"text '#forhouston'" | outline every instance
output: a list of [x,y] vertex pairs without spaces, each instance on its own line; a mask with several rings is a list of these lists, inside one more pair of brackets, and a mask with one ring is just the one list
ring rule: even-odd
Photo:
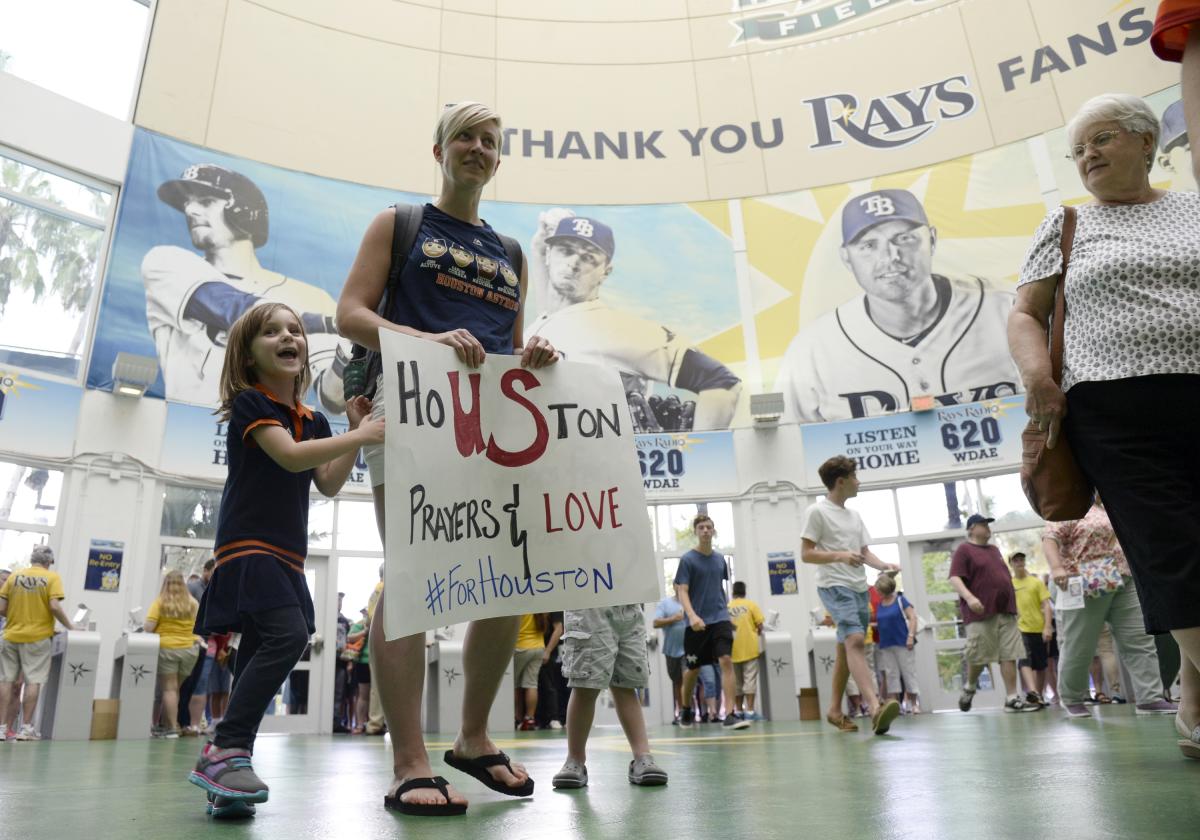
[[589,569],[582,566],[554,571],[541,571],[526,577],[495,572],[491,555],[477,560],[475,570],[464,564],[455,564],[445,576],[434,571],[427,579],[426,607],[432,615],[439,615],[459,607],[480,606],[518,596],[531,596],[590,590],[596,594],[614,589],[612,563],[605,563],[604,568],[594,567]]

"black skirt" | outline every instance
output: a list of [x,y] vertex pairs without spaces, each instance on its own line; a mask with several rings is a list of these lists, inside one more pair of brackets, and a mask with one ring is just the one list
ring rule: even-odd
[[290,606],[298,606],[303,614],[310,634],[316,633],[314,605],[304,575],[271,556],[264,554],[242,556],[226,562],[215,569],[201,600],[194,632],[203,635],[231,632],[242,632],[244,615]]
[[1200,375],[1173,374],[1081,383],[1067,391],[1068,409],[1065,426],[1069,442],[1082,470],[1098,490],[1132,572],[1142,606],[1146,632],[1154,634],[1200,626],[1200,437],[1196,432],[1196,419],[1200,414]]

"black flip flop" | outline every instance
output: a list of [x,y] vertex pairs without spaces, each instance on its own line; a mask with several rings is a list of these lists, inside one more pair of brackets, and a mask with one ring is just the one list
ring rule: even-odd
[[488,772],[488,768],[503,765],[512,773],[512,769],[509,757],[503,751],[470,759],[455,756],[452,750],[447,750],[443,758],[446,764],[473,777],[492,790],[509,796],[522,797],[533,795],[535,782],[529,777],[521,787],[511,787],[497,780]]
[[[448,781],[443,777],[421,777],[408,780],[399,787],[394,795],[385,795],[384,800],[385,808],[397,811],[403,814],[417,816],[458,816],[466,813],[467,805],[451,802],[448,792]],[[446,801],[441,804],[428,804],[405,802],[401,798],[404,793],[415,789],[437,789]]]

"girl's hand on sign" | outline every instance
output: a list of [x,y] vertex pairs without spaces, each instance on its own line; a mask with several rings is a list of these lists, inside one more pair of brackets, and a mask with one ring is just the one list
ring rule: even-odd
[[551,365],[558,361],[560,357],[549,341],[542,337],[535,335],[529,339],[521,354],[521,363],[522,367],[537,369]]

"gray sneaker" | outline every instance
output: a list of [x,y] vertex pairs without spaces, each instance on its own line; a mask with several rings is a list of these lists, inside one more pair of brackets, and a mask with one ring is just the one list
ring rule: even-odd
[[959,697],[958,706],[962,712],[968,712],[971,710],[976,689],[971,687],[964,687]]
[[657,766],[650,754],[646,754],[638,757],[629,764],[628,779],[630,783],[643,786],[656,786],[668,784],[668,776],[666,772]]
[[578,789],[588,786],[588,776],[586,766],[582,763],[570,758],[568,758],[559,772],[553,777],[552,786],[556,789]]
[[188,776],[190,782],[205,789],[210,794],[227,799],[236,799],[252,803],[268,801],[269,788],[254,772],[251,761],[251,754],[248,750],[235,748],[220,749],[210,742],[203,749],[195,767]]

